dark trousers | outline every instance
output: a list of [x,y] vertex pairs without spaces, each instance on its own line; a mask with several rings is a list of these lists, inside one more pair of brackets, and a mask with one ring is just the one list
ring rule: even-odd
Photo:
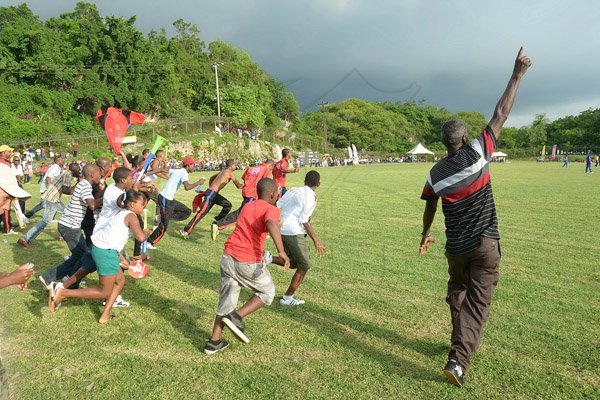
[[74,274],[79,267],[82,257],[88,252],[88,248],[82,234],[82,230],[79,228],[75,229],[67,227],[59,223],[58,228],[59,233],[63,237],[71,252],[71,256],[61,264],[59,266],[48,271],[42,275],[46,282],[56,281],[61,279],[66,276],[70,276]]
[[470,358],[478,348],[484,325],[488,318],[493,291],[499,281],[499,265],[501,257],[498,239],[482,237],[480,247],[466,254],[455,256],[447,254],[449,279],[446,301],[450,307],[452,324],[451,347],[449,357],[457,360],[466,371],[470,364]]
[[81,224],[81,228],[83,231],[85,237],[86,245],[91,249],[92,243],[91,238],[95,225],[95,220],[93,211],[88,208],[84,217]]
[[25,213],[26,218],[30,218],[35,214],[40,211],[44,209],[42,200],[36,205],[32,208],[32,209]]
[[159,224],[157,227],[147,239],[147,241],[153,245],[157,243],[161,240],[165,233],[168,227],[168,224],[174,209],[174,201],[167,199],[161,195],[159,195],[157,201],[159,206],[161,219]]
[[199,210],[195,215],[188,223],[184,228],[184,230],[187,234],[191,234],[193,230],[197,224],[210,210],[214,204],[215,199],[218,193],[208,188],[205,192],[204,198]]
[[[215,223],[220,230],[224,229],[236,223],[238,217],[244,205],[255,200],[251,197],[243,197],[243,201],[238,209],[228,214],[224,217],[220,218],[215,218],[216,222]],[[229,203],[229,204],[231,209],[231,203]]]

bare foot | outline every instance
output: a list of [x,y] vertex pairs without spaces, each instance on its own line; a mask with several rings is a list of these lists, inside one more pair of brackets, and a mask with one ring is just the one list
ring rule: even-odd
[[102,324],[106,324],[115,318],[117,318],[113,315],[110,315],[109,318],[106,319],[102,317],[99,319],[99,323]]

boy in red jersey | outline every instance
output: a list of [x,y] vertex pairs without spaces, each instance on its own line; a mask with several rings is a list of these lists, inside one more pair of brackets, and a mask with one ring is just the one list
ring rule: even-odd
[[[226,348],[229,344],[221,339],[222,330],[225,325],[235,334],[237,338],[245,343],[249,343],[249,339],[244,333],[244,327],[243,318],[264,306],[272,304],[275,294],[275,289],[273,281],[266,266],[270,260],[263,261],[264,244],[266,239],[267,232],[271,235],[280,256],[274,257],[272,261],[283,266],[286,271],[289,267],[289,259],[284,250],[279,228],[279,221],[280,212],[274,205],[278,198],[277,184],[272,179],[264,178],[257,183],[257,190],[258,200],[246,204],[240,212],[235,230],[225,243],[224,253],[221,259],[221,285],[218,305],[211,338],[207,343],[204,349],[205,354],[213,354]],[[236,310],[238,300],[241,287],[245,287],[256,293],[242,307]]]
[[289,161],[291,158],[291,154],[290,149],[286,148],[282,150],[282,159],[276,163],[273,169],[273,178],[277,184],[280,198],[284,195],[287,190],[286,187],[286,177],[287,173],[296,173],[300,171],[299,166],[293,169],[289,169]]

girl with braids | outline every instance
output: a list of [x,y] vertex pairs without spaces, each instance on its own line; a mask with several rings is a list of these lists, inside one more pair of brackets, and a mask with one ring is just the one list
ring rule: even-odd
[[64,288],[62,283],[52,282],[49,293],[49,303],[52,313],[57,309],[65,298],[101,299],[105,300],[104,309],[99,319],[99,323],[104,324],[110,321],[113,317],[110,313],[114,302],[125,284],[125,278],[120,266],[120,258],[119,254],[123,249],[131,232],[136,240],[143,242],[146,238],[137,218],[144,209],[145,198],[142,193],[133,190],[129,190],[118,199],[117,203],[121,210],[107,223],[95,230],[92,236],[92,246],[91,255],[96,265],[99,278],[99,287],[73,290]]

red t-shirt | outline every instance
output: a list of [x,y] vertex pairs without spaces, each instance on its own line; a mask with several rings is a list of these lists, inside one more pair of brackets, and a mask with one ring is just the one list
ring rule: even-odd
[[286,172],[289,168],[289,163],[287,159],[283,158],[275,164],[273,171],[273,178],[279,187],[286,187]]
[[260,179],[269,177],[270,172],[269,168],[265,163],[260,165],[248,168],[244,173],[242,177],[244,181],[244,185],[242,189],[242,197],[251,197],[255,199],[259,198],[258,197],[257,192],[257,184]]
[[239,262],[252,263],[260,262],[263,258],[264,244],[266,240],[267,231],[266,224],[268,220],[278,221],[280,216],[280,212],[278,208],[261,199],[246,204],[242,209],[238,217],[236,227],[225,243],[224,252],[234,258]]

